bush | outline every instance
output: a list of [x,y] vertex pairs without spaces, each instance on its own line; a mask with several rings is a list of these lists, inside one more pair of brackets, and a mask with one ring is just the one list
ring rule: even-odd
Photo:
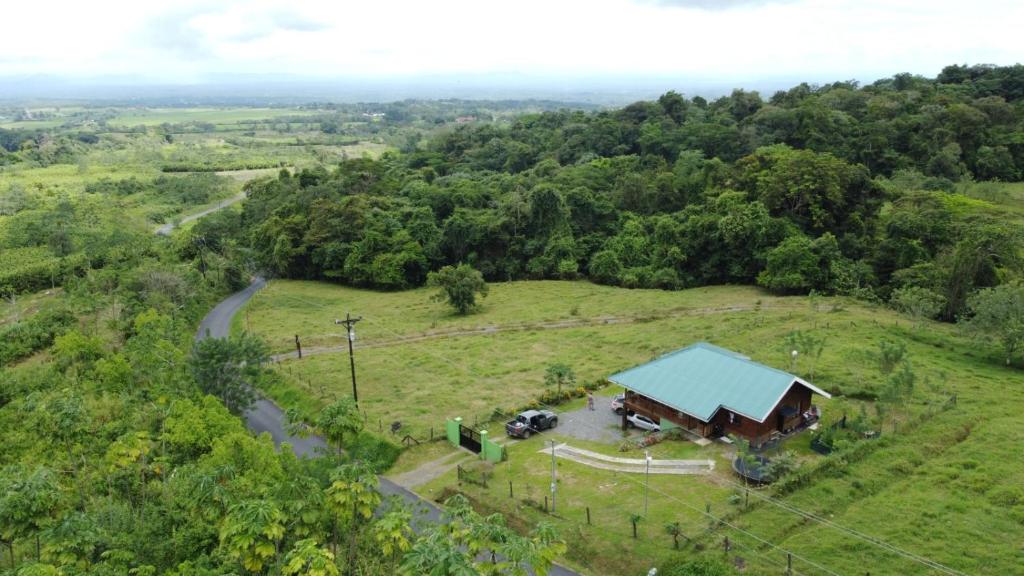
[[62,308],[42,311],[26,320],[4,327],[0,331],[0,365],[5,365],[16,360],[27,357],[34,353],[51,345],[56,337],[63,333],[76,322],[76,317],[68,310]]

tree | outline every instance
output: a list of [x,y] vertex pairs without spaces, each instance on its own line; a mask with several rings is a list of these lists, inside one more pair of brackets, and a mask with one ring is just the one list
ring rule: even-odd
[[239,562],[245,570],[255,573],[260,573],[268,563],[272,562],[278,552],[278,546],[285,533],[285,515],[269,500],[245,500],[230,507],[220,530],[220,542],[227,555]]
[[239,336],[232,336],[228,338],[207,338],[197,341],[193,347],[189,362],[195,380],[201,391],[219,398],[233,414],[242,414],[248,409],[257,397],[254,385],[263,373],[263,366],[268,360],[268,351],[265,343],[256,336],[245,333]]
[[562,388],[563,384],[568,385],[574,385],[576,381],[576,377],[572,368],[565,364],[561,363],[556,363],[547,368],[545,374],[545,385],[550,386],[556,386],[558,399],[562,397]]
[[355,559],[357,534],[362,524],[371,519],[382,499],[377,489],[377,477],[369,470],[359,465],[346,465],[337,469],[332,483],[325,493],[327,506],[334,516],[336,524],[347,525],[350,535],[349,554],[349,565],[352,565]]
[[60,487],[53,471],[46,467],[38,467],[30,472],[21,466],[10,466],[0,471],[0,536],[9,547],[11,564],[15,562],[13,545],[16,539],[34,535],[36,539],[36,561],[41,558],[40,532],[51,523],[61,503]]
[[679,537],[685,537],[682,531],[680,522],[676,521],[665,523],[665,532],[673,538],[673,548],[677,550],[679,549]]
[[282,573],[286,576],[338,576],[339,572],[332,552],[319,546],[318,542],[313,539],[303,539],[296,542],[285,558]]
[[1024,284],[1018,283],[1005,284],[992,288],[983,289],[967,299],[971,317],[964,323],[971,332],[984,339],[994,338],[1000,341],[1002,345],[1006,364],[1010,364],[1013,356],[1024,344]]
[[428,284],[440,288],[439,292],[433,297],[434,301],[442,302],[446,301],[461,315],[467,314],[477,306],[476,298],[478,293],[481,297],[486,297],[488,293],[488,287],[481,273],[467,264],[461,264],[457,266],[446,266],[428,276]]
[[362,431],[364,424],[363,419],[354,400],[350,398],[343,398],[324,407],[317,416],[315,424],[328,441],[333,444],[340,455],[345,443],[345,438],[354,438]]
[[907,352],[905,343],[901,342],[895,342],[884,339],[879,342],[879,350],[878,355],[880,372],[884,375],[891,374],[895,367],[905,360]]
[[894,291],[889,302],[900,312],[910,315],[914,320],[914,330],[919,329],[926,319],[934,319],[942,309],[946,300],[940,295],[926,288],[915,286],[909,286]]

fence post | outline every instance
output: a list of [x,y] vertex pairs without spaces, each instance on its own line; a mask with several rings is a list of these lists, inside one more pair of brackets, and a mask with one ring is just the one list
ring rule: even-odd
[[509,496],[510,498],[514,498],[513,491],[513,485],[512,480],[509,480],[508,484],[509,486]]
[[749,489],[745,489],[745,502],[744,507],[745,509],[749,508]]
[[587,524],[591,526],[591,515],[589,506],[587,506],[586,509]]
[[787,553],[787,570],[786,572],[787,576],[792,576],[792,555],[791,553]]
[[547,513],[549,509],[548,506],[548,497],[549,496],[545,495],[545,500],[544,509],[546,513]]
[[728,537],[727,535],[724,539],[724,551],[727,555],[730,551],[731,547],[730,542]]

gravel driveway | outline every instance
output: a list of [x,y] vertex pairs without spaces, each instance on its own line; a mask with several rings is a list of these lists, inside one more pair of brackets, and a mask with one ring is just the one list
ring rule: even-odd
[[569,436],[583,440],[614,444],[620,443],[623,439],[621,428],[621,416],[615,414],[607,405],[611,398],[596,397],[595,410],[590,410],[585,407],[578,410],[558,414],[559,420],[557,431],[558,434]]

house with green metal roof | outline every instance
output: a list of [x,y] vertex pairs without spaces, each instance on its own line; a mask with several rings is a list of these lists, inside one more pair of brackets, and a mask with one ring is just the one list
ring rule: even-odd
[[812,404],[813,393],[829,399],[828,393],[799,377],[781,370],[752,361],[749,357],[705,342],[700,342],[664,355],[652,361],[612,375],[608,380],[625,388],[625,409],[649,417],[666,429],[678,426],[705,437],[734,434],[747,438],[755,447],[778,435],[795,431],[817,419],[818,411]]

